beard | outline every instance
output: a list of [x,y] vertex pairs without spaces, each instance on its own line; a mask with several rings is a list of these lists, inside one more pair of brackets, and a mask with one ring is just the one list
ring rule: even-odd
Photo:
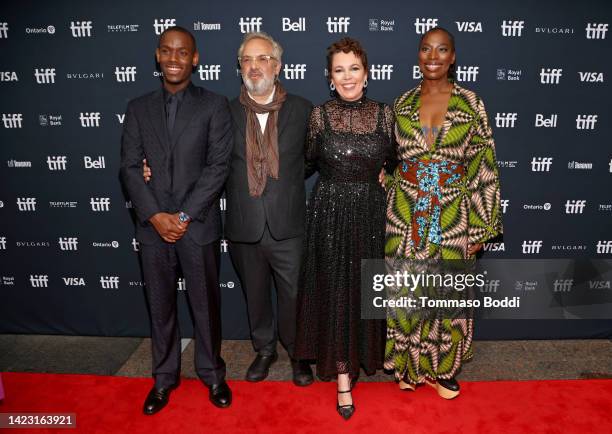
[[250,79],[247,74],[242,74],[242,78],[246,88],[251,95],[257,96],[264,95],[268,93],[273,89],[275,82],[275,77],[266,77],[264,74],[259,81],[255,82]]

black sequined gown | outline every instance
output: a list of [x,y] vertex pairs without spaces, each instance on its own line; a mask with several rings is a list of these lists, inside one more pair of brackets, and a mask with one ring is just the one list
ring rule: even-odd
[[384,259],[386,198],[384,190],[378,182],[379,172],[386,162],[393,163],[395,151],[393,137],[393,113],[387,105],[364,98],[354,103],[336,99],[314,108],[310,118],[306,155],[306,174],[319,170],[319,176],[308,201],[306,235],[298,298],[296,358],[316,360],[317,376],[325,380],[347,372],[353,377],[358,375],[361,366],[368,375],[383,367],[386,324],[384,320],[362,320],[360,316],[360,268],[362,259]]

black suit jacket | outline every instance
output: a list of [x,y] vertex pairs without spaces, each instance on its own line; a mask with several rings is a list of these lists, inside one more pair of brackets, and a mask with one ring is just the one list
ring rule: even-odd
[[[148,219],[158,212],[174,213],[182,210],[193,218],[185,235],[201,246],[221,237],[221,222],[218,198],[229,171],[232,142],[231,119],[227,98],[190,84],[179,107],[172,137],[167,133],[163,94],[161,89],[129,101],[123,127],[120,175],[137,215],[136,236],[141,243],[149,244],[164,242]],[[147,159],[153,175],[149,183],[143,181],[143,158]]]
[[261,197],[256,198],[249,195],[246,164],[246,112],[237,98],[231,101],[230,106],[233,122],[234,139],[232,153],[230,173],[226,186],[227,212],[225,226],[225,235],[229,240],[239,242],[256,242],[261,238],[267,221],[272,237],[278,240],[296,237],[303,234],[305,221],[304,153],[308,122],[312,106],[308,100],[289,93],[279,112],[278,120],[279,180],[268,178],[265,189]]

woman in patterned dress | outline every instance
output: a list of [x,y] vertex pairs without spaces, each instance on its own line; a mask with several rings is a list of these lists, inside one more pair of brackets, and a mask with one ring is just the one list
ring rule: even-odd
[[[470,259],[482,248],[483,243],[502,232],[499,182],[493,138],[482,99],[473,92],[461,87],[454,81],[455,47],[453,35],[441,28],[434,28],[423,35],[419,45],[418,61],[423,77],[422,82],[396,99],[394,106],[396,122],[395,132],[400,162],[392,177],[387,177],[387,219],[385,253],[387,262],[428,259]],[[414,390],[416,385],[426,383],[436,388],[441,397],[451,399],[459,394],[459,385],[455,378],[463,362],[472,358],[473,319],[464,315],[460,318],[446,318],[439,315],[424,317],[397,308],[389,313],[387,323],[387,340],[384,369],[393,370],[402,390]]]

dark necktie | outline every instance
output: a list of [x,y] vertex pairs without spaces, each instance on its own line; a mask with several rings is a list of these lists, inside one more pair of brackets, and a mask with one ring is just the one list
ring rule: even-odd
[[167,101],[166,106],[166,114],[167,126],[170,137],[172,137],[172,134],[175,121],[178,107],[178,99],[176,95],[170,95]]

